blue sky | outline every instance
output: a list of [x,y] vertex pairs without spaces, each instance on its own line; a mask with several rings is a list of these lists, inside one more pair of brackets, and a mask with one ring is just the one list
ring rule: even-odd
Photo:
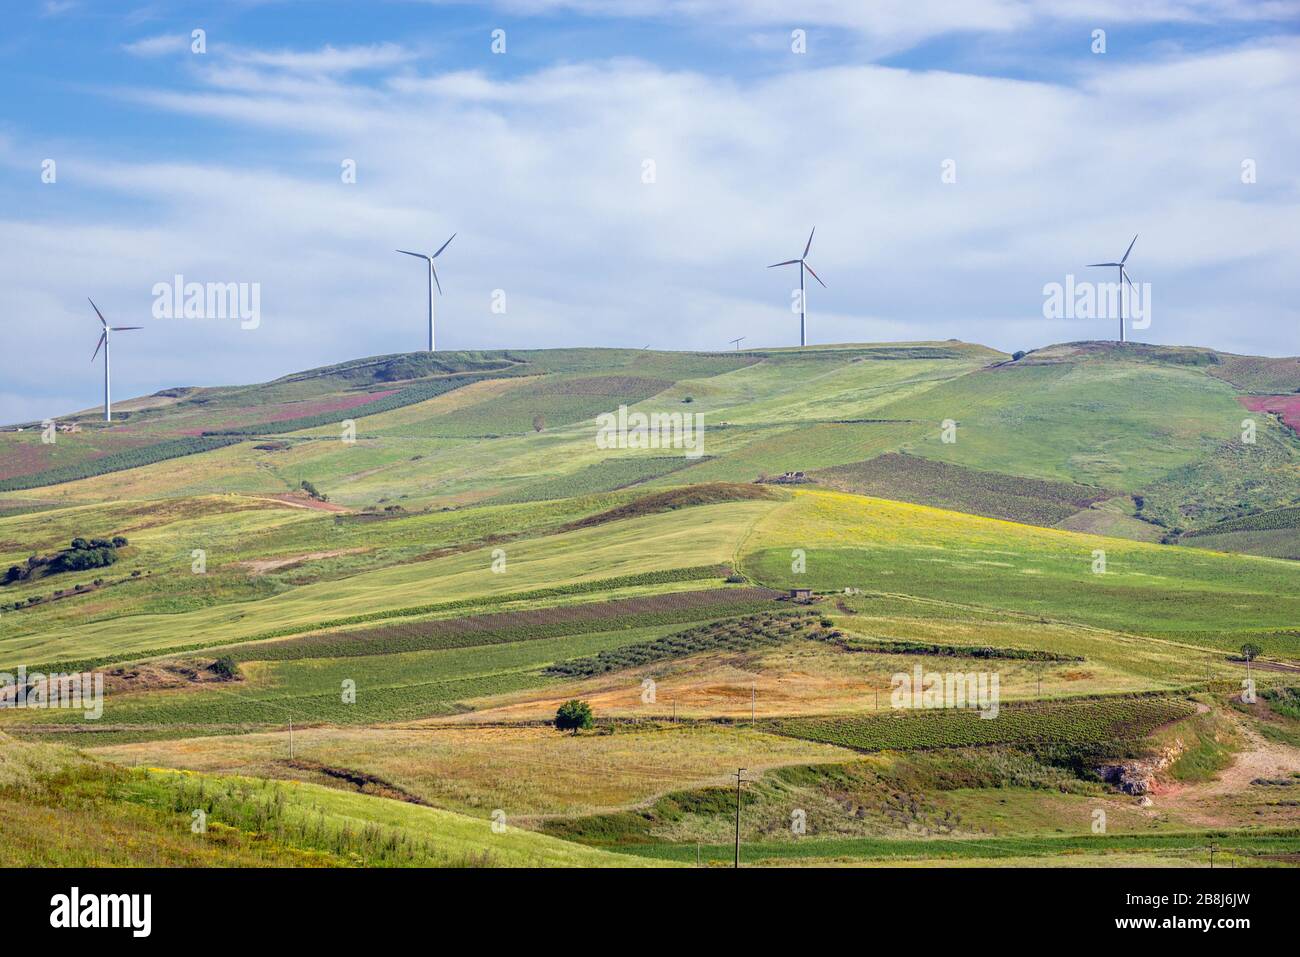
[[[1300,101],[1300,10],[1295,2],[1216,0],[968,0],[818,0],[793,13],[775,0],[520,0],[483,4],[428,2],[114,2],[43,0],[8,5],[0,49],[0,280],[5,346],[0,352],[0,422],[40,418],[98,404],[98,371],[87,364],[97,335],[88,294],[117,322],[147,327],[114,346],[114,394],[125,397],[174,385],[242,383],[357,356],[420,349],[424,288],[419,266],[393,248],[431,248],[459,233],[440,262],[439,347],[450,349],[598,345],[714,350],[740,334],[756,347],[797,342],[788,272],[764,266],[797,255],[812,225],[819,227],[810,259],[829,287],[809,293],[810,342],[963,338],[1009,350],[1114,334],[1114,323],[1044,318],[1043,286],[1120,255],[1135,232],[1133,278],[1151,285],[1151,325],[1133,338],[1271,355],[1300,354],[1300,183],[1295,103]],[[179,274],[191,281],[259,284],[262,316],[255,330],[221,319],[153,319],[153,286]],[[492,53],[492,31],[505,30],[506,52]],[[806,31],[806,53],[791,50],[794,29]],[[342,182],[343,161],[356,161],[357,182]],[[192,30],[205,30],[206,51],[192,52]],[[1094,30],[1105,30],[1106,52],[1092,52]],[[57,178],[42,182],[42,162],[53,159]],[[1254,162],[1256,182],[1242,183],[1244,161]],[[940,178],[951,159],[957,181]]]

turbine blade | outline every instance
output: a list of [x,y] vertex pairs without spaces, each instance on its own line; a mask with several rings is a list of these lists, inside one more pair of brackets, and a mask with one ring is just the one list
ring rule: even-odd
[[806,258],[809,252],[811,245],[812,240],[815,233],[815,226],[814,226],[807,241],[805,249],[803,254],[803,258]]
[[431,258],[425,254],[421,253],[408,251],[399,249],[398,252],[408,255],[427,260]]
[[1133,239],[1125,253],[1120,262],[1122,264],[1126,261],[1138,237],[1136,233]]
[[107,325],[106,321],[96,305],[88,297],[88,301],[92,306],[102,324],[106,327]]
[[454,232],[451,237],[435,252],[431,258],[436,258],[450,243],[454,239],[456,234]]
[[813,270],[811,266],[805,261],[803,264],[810,274],[826,289],[826,285],[820,278]]
[[144,328],[144,327],[131,326],[129,327],[109,327],[113,331],[119,331],[136,330]]
[[430,262],[430,267],[434,280],[436,286],[440,295],[442,294],[440,283],[437,276],[436,269],[433,267],[431,259]]
[[100,348],[102,347],[106,340],[106,333],[101,333],[101,337],[100,337],[94,352],[90,361],[92,363],[94,362]]
[[798,264],[801,260],[796,259],[794,260],[790,260],[770,265],[766,268],[775,268],[781,266],[787,265]]
[[1116,262],[1107,262],[1101,263],[1087,264],[1087,267],[1116,267],[1123,264]]

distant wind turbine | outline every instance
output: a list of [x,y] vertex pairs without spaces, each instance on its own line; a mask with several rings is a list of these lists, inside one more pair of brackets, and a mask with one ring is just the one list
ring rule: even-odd
[[735,339],[729,341],[729,343],[734,345],[738,351],[739,346],[739,342],[745,339],[745,336],[742,336]]
[[102,325],[102,332],[91,360],[92,364],[102,346],[105,355],[104,364],[104,420],[107,422],[111,421],[110,364],[110,332],[142,329],[138,326],[126,327],[110,327],[96,305],[88,298]]
[[436,283],[440,295],[441,289],[433,262],[445,249],[455,237],[454,233],[433,255],[397,249],[398,252],[425,260],[428,265],[428,308],[429,324],[428,351],[435,351],[435,328],[433,291]]
[[825,284],[807,262],[807,258],[815,231],[815,226],[808,239],[803,254],[800,258],[773,264],[767,268],[798,264],[800,269],[800,346],[806,346],[806,318],[805,285],[804,271],[806,270],[825,288]]
[[1118,267],[1120,276],[1119,289],[1119,305],[1120,309],[1119,328],[1120,335],[1119,339],[1121,343],[1125,342],[1124,283],[1128,282],[1130,288],[1133,288],[1133,284],[1127,273],[1125,264],[1138,237],[1136,233],[1133,239],[1121,260],[1117,262],[1109,262],[1088,264],[1088,267]]

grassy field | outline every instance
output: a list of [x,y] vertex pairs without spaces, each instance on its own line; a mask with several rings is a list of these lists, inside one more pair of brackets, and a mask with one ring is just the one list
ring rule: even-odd
[[[628,725],[615,733],[576,737],[540,727],[450,727],[431,724],[420,727],[368,729],[306,729],[295,738],[295,751],[322,765],[356,770],[375,775],[439,806],[479,815],[498,806],[533,823],[541,816],[578,815],[642,803],[666,791],[695,784],[724,781],[740,762],[757,769],[823,761],[842,761],[847,753],[838,748],[737,728],[685,725],[638,730]],[[276,733],[115,745],[96,749],[96,755],[142,767],[161,764],[216,773],[253,773],[278,777],[312,775],[311,770],[289,767],[287,733]]]
[[[1212,841],[1243,866],[1271,863],[1270,855],[1283,856],[1292,852],[1298,836],[1292,829],[1275,833],[1243,834],[1208,832],[1162,835],[1047,838],[999,838],[974,841],[934,839],[908,842],[889,840],[850,839],[741,845],[741,864],[776,866],[783,863],[922,862],[952,866],[975,861],[981,866],[1150,866],[1209,867],[1208,846]],[[705,864],[729,864],[734,850],[727,844],[696,846],[661,844],[626,848],[630,856],[692,864],[698,858]]]
[[[0,865],[9,866],[306,866],[310,867],[401,866],[497,867],[628,866],[624,858],[512,827],[496,832],[486,819],[364,794],[352,794],[308,783],[204,775],[155,769],[123,770],[64,749],[16,743],[0,735],[0,766],[10,771],[0,783]],[[195,811],[203,812],[203,829],[194,832]]]
[[[1273,653],[1295,655],[1300,649],[1293,629],[1300,607],[1292,600],[1300,567],[1280,560],[1222,555],[1014,524],[911,505],[843,494],[798,491],[791,501],[779,504],[754,525],[743,546],[742,567],[756,580],[777,588],[801,585],[834,592],[853,587],[873,592],[897,593],[1064,619],[1108,629],[1233,650],[1252,637]],[[792,549],[805,550],[806,572],[792,572]],[[1093,573],[1097,550],[1105,552],[1105,573]]]
[[775,503],[763,501],[711,506],[653,516],[519,542],[506,549],[505,572],[494,574],[492,547],[366,572],[336,581],[307,584],[260,601],[232,601],[219,606],[174,614],[140,614],[0,639],[0,661],[58,661],[128,652],[141,654],[178,645],[232,643],[271,631],[309,630],[322,620],[437,603],[440,595],[448,601],[497,597],[513,592],[728,561],[744,529]]
[[[0,863],[345,866],[634,865],[729,861],[736,768],[748,768],[741,802],[745,862],[778,864],[1196,866],[1208,839],[1243,866],[1300,860],[1300,815],[1290,790],[1300,778],[1300,537],[1300,438],[1271,412],[1295,364],[1177,347],[1072,343],[1017,358],[956,341],[701,353],[582,349],[382,356],[309,371],[259,385],[173,391],[125,403],[111,431],[84,413],[48,447],[31,428],[0,433],[0,612],[0,671],[98,669],[107,681],[102,720],[72,709],[0,708]],[[598,445],[595,416],[618,409],[703,414],[703,456]],[[960,709],[894,709],[890,691],[914,671],[998,676],[997,718]],[[43,562],[75,541],[121,537],[112,564],[45,575]],[[594,726],[574,735],[553,728],[557,707],[575,697],[594,709]],[[1151,782],[1147,803],[1116,785],[1116,769]],[[202,440],[229,444],[144,464]],[[1257,701],[1242,700],[1248,643]],[[189,833],[195,807],[209,814],[206,838]],[[1098,807],[1109,816],[1107,835],[1089,831]],[[1256,441],[1242,441],[1242,419],[1253,414]]]

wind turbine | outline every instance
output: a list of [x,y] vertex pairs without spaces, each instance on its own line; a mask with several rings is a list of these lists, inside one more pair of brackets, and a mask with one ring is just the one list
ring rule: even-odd
[[806,337],[805,282],[804,271],[806,270],[825,288],[825,284],[807,262],[807,258],[815,231],[815,226],[808,239],[803,254],[800,258],[773,264],[767,268],[798,264],[800,269],[800,346],[806,346]]
[[745,339],[745,336],[741,336],[736,339],[730,340],[729,339],[729,343],[734,345],[737,351],[739,347],[739,342]]
[[403,250],[396,250],[400,253],[423,259],[427,262],[429,271],[428,282],[429,347],[427,351],[435,351],[434,307],[433,290],[436,283],[440,295],[441,289],[433,262],[445,249],[455,237],[454,233],[433,255]]
[[104,421],[111,422],[110,367],[109,333],[113,331],[124,331],[140,329],[144,327],[110,327],[96,305],[88,298],[102,325],[102,333],[90,362],[93,363],[102,345],[105,354],[104,367]]
[[1117,262],[1108,262],[1091,264],[1087,267],[1118,267],[1120,276],[1119,289],[1119,298],[1120,316],[1119,327],[1120,335],[1119,342],[1125,342],[1124,283],[1128,282],[1130,289],[1134,286],[1127,274],[1125,263],[1138,237],[1136,233],[1133,239],[1121,260]]

